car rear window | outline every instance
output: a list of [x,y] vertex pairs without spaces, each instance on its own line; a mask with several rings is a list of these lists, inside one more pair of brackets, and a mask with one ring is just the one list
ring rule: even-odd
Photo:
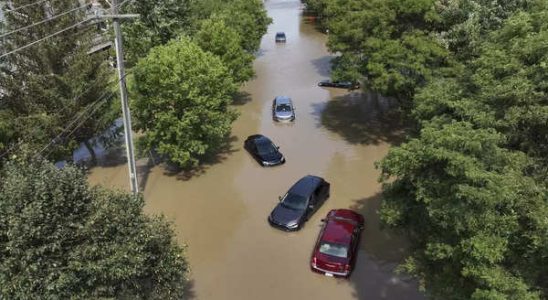
[[278,106],[277,104],[276,111],[279,112],[290,112],[291,110],[291,106],[288,104],[279,104]]
[[356,221],[352,220],[352,219],[339,216],[336,216],[332,217],[334,220],[347,222],[354,225],[358,225]]
[[348,254],[348,248],[344,245],[326,242],[321,242],[319,249],[319,252],[328,255],[336,257],[345,258],[347,258]]

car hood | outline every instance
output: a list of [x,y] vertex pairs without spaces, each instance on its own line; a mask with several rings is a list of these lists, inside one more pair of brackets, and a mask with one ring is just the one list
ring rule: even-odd
[[304,213],[304,211],[300,211],[291,209],[285,207],[280,203],[275,207],[270,216],[272,221],[279,225],[285,226],[291,223],[295,222],[299,222],[302,217]]

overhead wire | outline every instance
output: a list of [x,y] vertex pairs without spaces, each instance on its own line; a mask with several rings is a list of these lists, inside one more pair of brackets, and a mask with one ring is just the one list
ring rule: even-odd
[[[32,46],[47,39],[65,32],[93,19],[94,18],[88,18],[44,37],[0,55],[0,59],[7,56]],[[0,38],[46,23],[52,20],[75,11],[90,6],[87,4],[53,16],[52,17],[20,28],[0,35]],[[106,91],[101,97],[89,106],[76,118],[68,125],[53,139],[44,147],[40,151],[37,155],[39,155],[61,137],[68,129],[71,126],[84,115],[85,111],[99,102],[104,101],[103,97],[107,95],[108,91]],[[48,0],[42,0],[25,5],[9,10],[4,11],[4,13],[9,13],[47,1]],[[11,152],[18,146],[19,146],[25,141],[21,139],[19,142],[13,145],[6,151],[0,155],[0,159],[1,159]],[[90,115],[81,122],[74,128],[71,131],[68,136],[72,135],[85,121],[91,117],[91,116],[98,108],[97,106]],[[90,85],[90,87],[80,94],[74,99],[75,101],[89,90],[94,85]],[[134,0],[125,0],[122,2],[117,4],[117,7],[120,7],[126,3]],[[115,93],[110,92],[110,96]],[[62,111],[66,109],[65,106]],[[130,73],[126,73],[127,76]],[[118,83],[122,80],[121,78]]]
[[[4,158],[7,155],[17,149],[17,147],[21,146],[26,140],[21,138],[18,142],[12,145],[5,151],[1,154],[0,155],[0,159]],[[96,83],[98,82],[99,78],[98,78],[93,81],[91,85],[90,85],[82,92],[77,95],[73,99],[73,101],[77,101],[79,99],[93,88],[94,88]],[[70,106],[65,106],[59,111],[62,113],[66,111],[69,107]],[[116,81],[111,81],[107,83],[107,87],[114,83],[116,83]]]
[[10,13],[15,12],[21,9],[32,6],[48,1],[49,0],[40,0],[29,4],[23,5],[9,10],[5,10],[4,13]]
[[[82,117],[86,115],[87,111],[94,107],[99,103],[104,102],[107,100],[104,96],[110,96],[115,93],[111,91],[105,91],[101,96],[87,107],[75,118],[66,126],[64,127],[62,131],[58,134],[35,155],[34,158],[36,158],[42,154],[45,150],[54,144],[70,129],[72,135],[75,131],[75,130],[82,126],[84,122],[88,120],[93,114],[88,114],[87,117],[82,120],[78,125],[71,129],[71,127],[79,121]],[[97,108],[94,108],[92,112],[95,112]]]
[[[0,59],[7,56],[32,46],[47,39],[60,34],[68,30],[72,29],[89,21],[95,19],[93,18],[87,18],[68,27],[62,29],[56,32],[34,41],[25,45],[12,50],[6,53],[0,55]],[[132,0],[124,0],[124,1],[116,5],[120,7],[127,2],[134,1]],[[46,23],[45,20],[43,20],[37,23]],[[17,9],[20,9],[24,7],[25,6],[22,6]],[[35,3],[34,4],[40,3],[40,1]],[[1,37],[2,37],[6,35],[2,35]],[[30,3],[29,5],[26,6],[30,6]],[[24,29],[19,29],[22,30]]]
[[14,30],[1,34],[0,33],[0,38],[4,38],[5,37],[36,26],[52,21],[58,18],[71,13],[82,9],[87,7],[91,4],[90,3],[86,3],[86,4],[63,12],[52,16],[42,20]]
[[81,21],[47,36],[43,38],[37,40],[8,52],[1,55],[0,54],[0,59],[7,56],[17,52],[25,49],[47,39],[60,34],[64,32],[74,28],[84,23],[89,21],[89,19],[88,19]]

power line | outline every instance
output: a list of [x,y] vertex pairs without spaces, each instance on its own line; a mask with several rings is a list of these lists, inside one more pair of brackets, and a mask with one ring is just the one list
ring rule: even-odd
[[[99,98],[91,104],[66,126],[63,129],[59,134],[52,139],[51,139],[49,143],[40,150],[35,156],[35,158],[41,154],[48,148],[59,140],[63,134],[69,130],[73,125],[74,124],[78,122],[80,118],[82,118],[86,113],[89,110],[95,106],[99,103],[106,101],[105,96],[110,95],[108,96],[115,94],[111,91],[105,91]],[[90,114],[71,131],[71,134],[78,128],[88,119],[92,116]],[[96,110],[95,108],[94,111]]]
[[39,0],[39,1],[32,3],[20,6],[21,7],[13,8],[14,9],[4,11],[4,13],[9,13],[14,12],[21,9],[39,4],[48,1],[46,0]]
[[59,14],[50,17],[38,22],[16,29],[6,33],[0,35],[0,39],[5,37],[13,34],[33,27],[39,25],[46,23],[73,12],[87,7],[91,4],[88,3],[86,4],[69,10]]
[[[77,125],[66,135],[63,137],[65,138],[69,137],[79,128],[90,118],[94,115],[94,114],[103,104],[107,102],[107,99],[103,99],[94,103],[96,104],[92,111]],[[41,154],[47,147],[40,151],[35,157]],[[50,150],[46,155],[47,156],[54,150]],[[61,137],[59,136],[52,140],[54,143],[56,139]],[[111,96],[115,93],[111,92],[108,96]]]
[[[4,158],[4,157],[10,153],[25,142],[25,139],[20,139],[18,142],[12,145],[5,151],[1,154],[0,155],[0,159]],[[99,80],[101,78],[96,78],[85,90],[77,95],[72,100],[75,102],[79,99],[85,94],[90,91]],[[66,111],[69,107],[70,106],[65,106],[60,110],[60,114]],[[111,84],[116,82],[111,81],[107,83],[107,87]],[[37,132],[37,128],[34,132],[34,133]],[[32,132],[31,135],[33,134]]]
[[32,42],[23,46],[17,48],[9,52],[0,55],[0,59],[7,56],[27,48],[47,39],[62,33],[66,31],[76,27],[90,20],[86,19],[63,29],[56,32],[38,40]]

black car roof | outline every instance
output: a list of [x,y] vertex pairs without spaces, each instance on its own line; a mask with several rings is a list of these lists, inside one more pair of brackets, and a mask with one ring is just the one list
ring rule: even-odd
[[319,184],[320,184],[322,180],[319,176],[308,175],[302,178],[293,185],[288,192],[288,193],[300,195],[306,197],[310,196]]
[[257,141],[264,142],[266,141],[267,142],[271,140],[267,137],[263,135],[259,134],[255,134],[248,137],[247,140]]

